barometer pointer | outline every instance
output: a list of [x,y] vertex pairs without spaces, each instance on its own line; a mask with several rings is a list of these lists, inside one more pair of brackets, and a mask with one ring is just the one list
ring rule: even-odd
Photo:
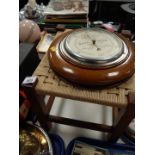
[[93,45],[97,48],[97,52],[98,51],[101,49],[97,47],[96,44],[96,40],[92,39],[88,34],[88,33],[85,34],[89,37],[87,38],[91,38],[89,39],[91,40]]

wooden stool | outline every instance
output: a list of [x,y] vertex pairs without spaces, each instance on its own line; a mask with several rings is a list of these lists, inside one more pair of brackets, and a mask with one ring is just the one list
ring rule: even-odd
[[[134,117],[135,115],[135,111],[134,88],[134,76],[124,83],[114,88],[102,89],[96,89],[83,87],[72,84],[64,80],[60,79],[52,70],[49,66],[49,63],[47,57],[47,53],[43,58],[41,62],[35,71],[33,75],[38,76],[38,81],[36,85],[30,87],[28,86],[24,86],[26,92],[32,104],[32,109],[37,115],[39,121],[44,129],[48,130],[50,126],[50,122],[53,122],[73,126],[85,128],[94,130],[98,131],[109,132],[109,141],[114,142],[120,137]],[[113,125],[111,126],[106,125],[76,120],[73,119],[49,115],[50,110],[51,110],[54,99],[56,96],[75,100],[91,102],[97,104],[109,106],[113,107]],[[50,95],[49,101],[47,105],[43,102],[44,95]]]

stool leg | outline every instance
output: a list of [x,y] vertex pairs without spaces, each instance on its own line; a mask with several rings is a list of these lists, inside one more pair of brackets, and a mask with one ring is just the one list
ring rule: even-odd
[[45,130],[49,130],[51,126],[50,127],[48,120],[47,122],[47,117],[42,105],[40,103],[37,98],[37,96],[35,92],[33,87],[27,86],[25,86],[23,87],[26,94],[31,103],[32,107],[32,111],[37,115],[38,119],[38,120],[41,125]]
[[45,103],[45,99],[46,95],[36,94],[36,97],[43,110],[46,115],[48,115],[50,112],[54,102],[55,96],[51,95],[49,97],[47,101]]
[[128,104],[126,108],[122,111],[120,112],[122,113],[119,113],[118,117],[115,121],[113,125],[113,131],[109,138],[109,141],[112,142],[116,142],[121,136],[128,126],[130,122],[134,119],[135,115],[135,97],[134,93],[129,93],[128,98]]

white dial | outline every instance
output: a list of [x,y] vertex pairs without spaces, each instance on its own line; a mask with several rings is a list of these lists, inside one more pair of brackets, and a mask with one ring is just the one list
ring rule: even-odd
[[116,35],[101,29],[93,28],[89,28],[91,29],[83,29],[77,30],[68,35],[65,42],[65,46],[67,53],[75,57],[77,57],[89,60],[100,60],[104,61],[105,60],[109,60],[117,58],[122,54],[123,50],[123,44],[121,40]]

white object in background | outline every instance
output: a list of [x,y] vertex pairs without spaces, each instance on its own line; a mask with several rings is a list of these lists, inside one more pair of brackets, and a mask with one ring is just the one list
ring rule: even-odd
[[28,3],[31,8],[34,8],[36,4],[36,0],[29,0]]
[[135,119],[133,119],[129,125],[128,127],[129,131],[133,134],[135,134]]
[[135,3],[125,3],[127,4],[122,4],[121,7],[124,11],[129,12],[127,13],[135,14]]
[[41,53],[45,53],[44,54],[48,51],[48,49],[50,46],[53,40],[54,36],[53,35],[49,33],[45,33],[44,37],[43,35],[42,37],[36,48],[37,50],[37,52]]

